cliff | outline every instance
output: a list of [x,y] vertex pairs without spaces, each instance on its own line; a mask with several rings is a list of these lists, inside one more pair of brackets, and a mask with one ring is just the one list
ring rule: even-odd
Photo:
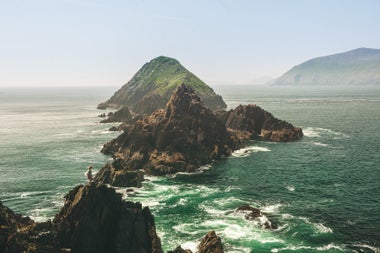
[[142,208],[141,204],[123,201],[120,194],[116,193],[114,189],[101,185],[90,184],[85,186],[81,185],[76,187],[66,195],[65,205],[52,221],[37,223],[27,217],[15,214],[0,203],[0,252],[9,253],[30,252],[73,252],[87,253],[125,252],[158,253],[162,252],[160,240],[157,235],[155,229],[154,219],[148,207]]
[[221,96],[217,95],[212,89],[192,73],[182,66],[177,60],[168,57],[160,56],[147,63],[134,75],[132,79],[119,89],[110,99],[103,103],[99,104],[98,109],[104,109],[108,107],[115,108],[128,107],[132,112],[142,114],[149,114],[158,109],[164,108],[172,94],[179,85],[184,84],[193,89],[201,99],[206,106],[212,110],[226,109],[226,105]]
[[272,83],[274,85],[294,85],[298,86],[319,85],[380,85],[380,49],[359,48],[351,51],[346,52],[312,59],[294,67]]
[[[121,195],[115,192],[115,190],[104,185],[97,185],[93,183],[85,186],[81,185],[77,186],[66,195],[64,206],[52,221],[39,223],[15,213],[0,202],[0,253],[61,253],[65,252],[78,253],[106,253],[110,252],[117,253],[162,253],[160,238],[156,234],[154,218],[148,207],[142,207],[140,203],[135,203],[122,200]],[[222,240],[211,230],[202,240],[198,247],[198,253],[223,253]]]

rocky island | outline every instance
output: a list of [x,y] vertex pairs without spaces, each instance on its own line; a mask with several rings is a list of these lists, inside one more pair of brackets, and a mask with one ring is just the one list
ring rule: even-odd
[[184,67],[175,59],[163,56],[160,56],[147,63],[123,86],[109,99],[105,102],[99,104],[98,109],[114,108],[118,109],[124,107],[128,107],[130,111],[141,114],[150,114],[156,110],[164,108],[172,94],[179,85],[184,84],[195,90],[195,91],[205,105],[212,110],[226,109],[226,105],[221,96],[217,95],[212,89],[196,76]]
[[122,134],[104,145],[102,152],[114,156],[114,161],[102,168],[95,178],[96,182],[125,187],[134,186],[140,186],[143,179],[142,172],[153,175],[162,175],[180,172],[193,172],[201,166],[210,163],[214,160],[229,156],[232,152],[244,146],[246,141],[256,138],[266,140],[283,142],[297,140],[302,137],[302,129],[295,127],[289,123],[276,119],[269,113],[254,105],[239,106],[235,110],[214,112],[204,106],[194,90],[182,84],[172,95],[165,109],[159,109],[150,115],[137,120],[128,125]]

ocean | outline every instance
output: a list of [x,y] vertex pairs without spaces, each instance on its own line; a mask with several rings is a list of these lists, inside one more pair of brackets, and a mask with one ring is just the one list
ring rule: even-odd
[[[141,202],[145,206],[149,206],[155,217],[157,231],[165,251],[172,249],[181,244],[183,248],[195,249],[201,238],[210,230],[214,230],[222,239],[226,252],[380,252],[380,87],[305,87],[291,87],[235,86],[215,86],[216,92],[222,95],[229,108],[242,104],[253,103],[272,113],[276,117],[303,128],[304,136],[300,141],[289,143],[278,143],[259,141],[252,141],[243,149],[234,152],[232,156],[203,167],[196,174],[181,173],[165,177],[147,177],[142,187],[127,195],[124,188],[117,189],[128,200]],[[97,172],[111,157],[99,153],[102,145],[119,134],[107,130],[115,124],[100,124],[98,115],[103,112],[96,109],[97,104],[104,101],[114,93],[117,87],[97,88],[0,88],[0,198],[6,206],[37,221],[51,220],[62,206],[65,194],[76,185],[86,183],[85,170],[92,164]],[[245,220],[244,215],[234,211],[244,203],[259,208],[276,228],[271,230],[263,228],[256,222]]]

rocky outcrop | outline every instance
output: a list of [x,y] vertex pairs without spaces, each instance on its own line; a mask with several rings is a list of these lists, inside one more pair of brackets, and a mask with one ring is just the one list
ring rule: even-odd
[[124,160],[120,158],[116,158],[113,162],[106,165],[95,175],[94,181],[103,184],[109,184],[113,186],[120,187],[128,186],[129,187],[141,187],[141,184],[144,179],[143,172],[137,169],[138,164],[134,164],[127,160]]
[[50,253],[60,252],[59,249],[58,243],[52,231],[52,223],[49,221],[41,223],[36,223],[28,217],[23,217],[20,215],[15,213],[11,210],[3,205],[0,200],[0,252],[7,253],[18,253],[22,252],[31,253],[39,252],[44,253]]
[[122,200],[121,195],[115,192],[115,190],[104,185],[97,185],[93,183],[85,186],[81,185],[76,187],[66,195],[65,205],[55,217],[53,222],[49,221],[42,223],[37,223],[27,217],[15,214],[0,203],[0,251],[5,253],[34,252],[50,253],[61,252],[101,253],[111,252],[162,253],[160,240],[155,231],[154,219],[148,207],[142,208],[141,203],[126,202]]
[[117,194],[114,189],[92,183],[85,186],[79,185],[67,194],[65,204],[61,210],[56,216],[53,221],[61,247],[70,248],[72,252],[153,252],[158,253],[162,252],[160,240],[157,235],[155,230],[154,219],[148,207],[142,208],[141,204],[123,201],[120,194]]
[[185,84],[193,89],[201,99],[206,106],[212,110],[220,110],[227,107],[221,96],[217,95],[212,88],[206,84],[192,73],[185,68],[176,60],[168,57],[160,56],[147,63],[134,75],[132,79],[118,90],[110,99],[103,103],[99,104],[98,109],[129,107],[129,109],[135,113],[144,114],[148,115],[158,109],[163,109],[170,98],[172,93],[176,90],[178,86]]
[[133,118],[128,108],[126,107],[124,107],[120,109],[113,113],[114,112],[109,113],[107,118],[99,122],[101,123],[120,122],[128,122],[132,120]]
[[198,246],[198,250],[197,253],[223,253],[224,251],[223,246],[221,240],[221,238],[215,234],[215,231],[211,231],[205,236],[203,238],[201,242]]
[[264,214],[257,208],[252,207],[248,205],[244,205],[239,207],[236,209],[236,212],[241,212],[245,214],[245,219],[252,221],[257,221],[257,224],[263,228],[269,229],[273,229],[272,224],[266,216],[265,214]]
[[234,109],[229,111],[221,111],[217,112],[219,119],[223,121],[228,129],[231,129],[250,133],[253,138],[258,138],[265,140],[280,142],[294,141],[299,139],[303,136],[302,129],[298,128],[287,122],[276,118],[270,113],[255,105],[249,104],[251,105],[240,105]]
[[[216,235],[215,231],[210,231],[208,234],[203,237],[200,243],[197,247],[197,249],[196,253],[224,253],[222,242],[220,237]],[[175,250],[166,252],[169,253],[192,253],[192,251],[188,249],[184,249],[180,246],[178,246]]]
[[124,160],[125,170],[135,170],[144,169],[147,174],[160,175],[184,171],[190,172],[195,170],[201,166],[221,157],[230,155],[231,151],[235,149],[238,142],[235,137],[228,133],[226,128],[222,122],[214,115],[212,111],[203,106],[200,99],[191,88],[181,84],[171,97],[164,110],[158,110],[150,115],[131,124],[131,127],[118,137],[105,145],[102,152]]

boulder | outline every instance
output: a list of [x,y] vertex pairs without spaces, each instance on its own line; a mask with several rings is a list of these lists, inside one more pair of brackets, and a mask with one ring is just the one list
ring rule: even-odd
[[224,251],[223,246],[221,240],[221,238],[215,234],[215,231],[211,231],[205,236],[203,238],[201,242],[198,246],[198,250],[197,253],[223,253]]

